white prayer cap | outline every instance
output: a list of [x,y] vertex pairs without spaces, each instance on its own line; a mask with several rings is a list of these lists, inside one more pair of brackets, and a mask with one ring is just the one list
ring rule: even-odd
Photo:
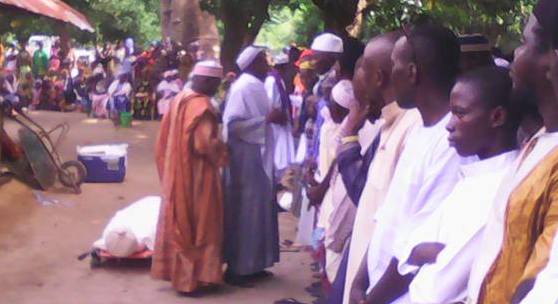
[[494,60],[494,62],[496,66],[505,68],[509,69],[510,67],[510,62],[502,58],[496,57]]
[[201,61],[196,64],[193,69],[192,74],[192,75],[212,77],[218,78],[222,78],[223,76],[223,68],[217,61],[213,60],[204,60],[206,61]]
[[173,70],[169,70],[163,73],[163,77],[165,78],[170,77],[177,75],[179,74],[177,73],[179,73],[177,69],[171,69]]
[[140,250],[141,249],[137,239],[135,235],[129,228],[122,227],[120,228],[116,228],[112,230],[106,235],[105,239],[105,243],[107,251],[111,254],[117,257],[127,257]]
[[337,36],[333,34],[329,33],[324,33],[317,36],[314,40],[311,47],[312,50],[317,51],[335,53],[343,53],[344,50],[343,45],[343,40]]
[[288,55],[282,53],[274,57],[274,64],[277,65],[287,64],[289,63],[289,59]]
[[340,80],[333,88],[331,94],[333,101],[341,106],[346,109],[349,109],[354,106],[357,102],[354,94],[352,82],[349,80]]
[[266,50],[262,47],[251,45],[247,47],[240,53],[240,54],[237,59],[236,62],[240,70],[243,70],[247,68],[256,58],[261,52]]

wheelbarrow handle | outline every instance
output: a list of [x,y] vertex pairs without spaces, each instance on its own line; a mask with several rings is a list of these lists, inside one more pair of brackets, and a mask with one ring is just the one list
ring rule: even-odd
[[56,132],[59,131],[58,137],[53,141],[54,145],[57,149],[60,143],[66,136],[69,133],[70,127],[68,123],[64,122],[57,125],[54,128],[47,132],[48,135],[51,136]]

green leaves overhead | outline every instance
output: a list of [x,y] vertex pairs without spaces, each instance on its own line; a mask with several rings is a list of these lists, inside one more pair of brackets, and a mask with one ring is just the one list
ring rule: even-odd
[[100,39],[114,41],[133,36],[140,43],[145,43],[151,40],[160,39],[159,0],[65,0],[65,2],[84,14],[96,30],[96,34],[91,34],[80,31],[71,26],[52,19],[31,14],[19,9],[5,7],[0,8],[0,33],[10,32],[23,39],[32,34],[58,34],[61,27],[66,28],[75,39],[85,42]]

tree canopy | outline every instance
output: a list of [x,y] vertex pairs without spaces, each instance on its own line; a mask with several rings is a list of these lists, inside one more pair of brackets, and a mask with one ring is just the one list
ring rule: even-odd
[[119,40],[129,37],[134,37],[139,43],[143,43],[160,38],[159,5],[159,0],[120,0],[116,1],[108,0],[66,0],[64,1],[84,14],[96,30],[95,35],[80,31],[71,26],[49,18],[35,15],[16,8],[4,7],[0,11],[0,33],[13,33],[20,39],[25,39],[33,34],[49,34],[59,35],[62,29],[68,31],[71,36],[82,42],[91,41],[95,39],[113,41]]
[[[405,23],[414,21],[420,16],[428,16],[437,21],[448,26],[460,34],[473,33],[481,33],[487,36],[493,44],[498,45],[508,50],[513,49],[519,42],[523,26],[536,0],[521,0],[517,1],[497,0],[477,0],[471,1],[449,0],[427,0],[423,1],[405,0],[367,0],[362,11],[353,11],[354,16],[362,15],[362,25],[356,37],[365,40],[379,33],[399,28]],[[316,31],[324,30],[339,31],[335,24],[328,25],[324,16],[331,10],[340,9],[333,4],[336,0],[313,1],[307,0],[301,2],[294,12],[284,7],[270,7],[270,19],[262,28],[258,41],[265,43],[275,48],[280,45],[295,43],[303,45],[309,42]],[[316,2],[322,2],[321,6],[316,6]]]
[[[484,33],[493,43],[510,50],[518,43],[523,25],[536,0],[472,0],[468,1],[458,0],[199,0],[200,7],[216,16],[221,36],[223,62],[231,69],[236,55],[244,45],[257,41],[277,49],[290,43],[306,45],[317,32],[330,31],[343,35],[349,34],[345,29],[357,19],[360,23],[358,30],[349,32],[364,40],[381,32],[399,28],[402,24],[422,15],[426,14],[450,27],[459,33]],[[12,33],[24,39],[31,34],[59,34],[61,29],[65,29],[73,37],[81,41],[107,40],[114,41],[133,36],[140,44],[156,39],[161,39],[160,0],[64,0],[69,4],[84,13],[96,29],[96,35],[88,34],[56,21],[24,12],[18,9],[2,6],[0,12],[0,33]]]

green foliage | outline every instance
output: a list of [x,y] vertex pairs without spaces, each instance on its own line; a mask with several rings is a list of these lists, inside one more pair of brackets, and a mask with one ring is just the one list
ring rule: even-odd
[[82,42],[100,40],[116,41],[129,37],[134,37],[137,42],[141,44],[160,38],[159,0],[65,0],[65,2],[85,15],[96,30],[94,35],[80,30],[52,19],[31,14],[18,9],[8,8],[8,7],[0,9],[0,34],[9,32],[13,33],[22,40],[33,34],[39,34],[56,35],[62,25],[68,29],[72,37]]
[[487,36],[492,42],[509,50],[518,44],[522,29],[526,19],[529,15],[536,0],[521,0],[517,1],[499,0],[480,0],[472,1],[450,0],[436,0],[422,1],[423,5],[417,5],[415,1],[399,0],[372,0],[366,14],[366,24],[362,34],[362,38],[368,38],[385,31],[400,28],[402,24],[414,19],[418,16],[424,14],[428,15],[439,22],[448,26],[459,34],[474,33],[481,33]]
[[277,6],[272,6],[270,10],[270,19],[262,28],[256,41],[257,43],[265,45],[275,50],[279,50],[284,47],[292,43],[301,46],[307,46],[309,40],[308,37],[312,37],[323,30],[323,22],[321,18],[320,12],[317,7],[312,4],[309,0],[297,1],[296,5]]
[[[492,43],[510,51],[519,43],[521,32],[528,16],[537,0],[519,0],[515,1],[503,0],[425,0],[418,2],[414,0],[368,0],[368,6],[363,13],[364,23],[359,38],[365,40],[380,33],[400,28],[404,24],[415,20],[426,15],[451,28],[459,34],[474,33],[483,33],[490,39]],[[300,43],[310,41],[316,32],[320,31],[323,27],[323,17],[313,4],[319,4],[322,8],[338,0],[305,0],[294,6],[290,6],[291,12],[283,6],[272,7],[270,11],[271,18],[263,27],[258,40],[274,47],[292,42]]]
[[158,8],[159,1],[151,0],[152,1],[138,0],[121,0],[117,1],[109,0],[89,0],[91,7],[91,18],[93,21],[101,39],[118,40],[128,37],[134,37],[138,42],[142,44],[152,40],[160,38],[160,25],[158,9],[153,11],[156,2]]

